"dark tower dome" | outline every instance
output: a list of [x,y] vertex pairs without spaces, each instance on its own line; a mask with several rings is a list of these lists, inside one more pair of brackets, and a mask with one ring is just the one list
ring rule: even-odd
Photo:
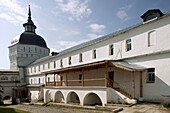
[[23,44],[36,45],[42,47],[47,48],[47,46],[45,40],[40,36],[35,33],[35,31],[36,27],[31,19],[31,15],[30,4],[29,6],[28,19],[26,23],[23,24],[23,27],[25,27],[25,30],[22,34],[15,37],[14,38],[11,43],[12,44],[20,43]]

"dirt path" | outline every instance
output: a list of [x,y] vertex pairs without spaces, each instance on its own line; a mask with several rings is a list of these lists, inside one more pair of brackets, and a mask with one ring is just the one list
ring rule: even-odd
[[110,113],[108,112],[102,112],[98,111],[86,110],[75,109],[71,109],[57,108],[48,107],[40,106],[25,105],[10,105],[6,107],[9,107],[14,108],[22,110],[27,111],[34,113]]

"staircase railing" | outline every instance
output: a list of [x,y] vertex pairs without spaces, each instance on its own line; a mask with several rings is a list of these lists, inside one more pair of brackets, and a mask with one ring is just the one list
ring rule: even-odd
[[133,90],[128,88],[125,86],[117,82],[113,81],[109,79],[108,82],[108,86],[109,86],[116,90],[122,94],[132,99]]

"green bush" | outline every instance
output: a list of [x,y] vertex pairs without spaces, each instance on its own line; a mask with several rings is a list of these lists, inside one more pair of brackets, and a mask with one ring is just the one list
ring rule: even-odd
[[123,102],[122,103],[122,104],[127,105],[129,105],[129,103],[125,101]]
[[119,101],[118,101],[114,104],[123,104]]
[[170,103],[163,103],[162,105],[167,108],[170,108]]

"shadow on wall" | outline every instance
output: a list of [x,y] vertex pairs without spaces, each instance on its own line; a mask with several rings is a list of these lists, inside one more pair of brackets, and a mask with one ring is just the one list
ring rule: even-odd
[[100,98],[97,94],[93,93],[91,93],[87,94],[84,98],[84,103],[82,104],[90,106],[101,105],[102,107],[102,103]]
[[63,95],[61,91],[57,91],[55,94],[54,102],[60,103],[64,103],[64,99],[65,100]]
[[166,102],[170,102],[170,86],[160,79],[159,77],[155,76],[155,83],[147,83],[144,85],[143,92],[144,92],[143,95],[144,101],[153,102],[163,103]]
[[80,104],[80,100],[78,96],[75,92],[70,92],[67,97],[67,103],[73,103]]

